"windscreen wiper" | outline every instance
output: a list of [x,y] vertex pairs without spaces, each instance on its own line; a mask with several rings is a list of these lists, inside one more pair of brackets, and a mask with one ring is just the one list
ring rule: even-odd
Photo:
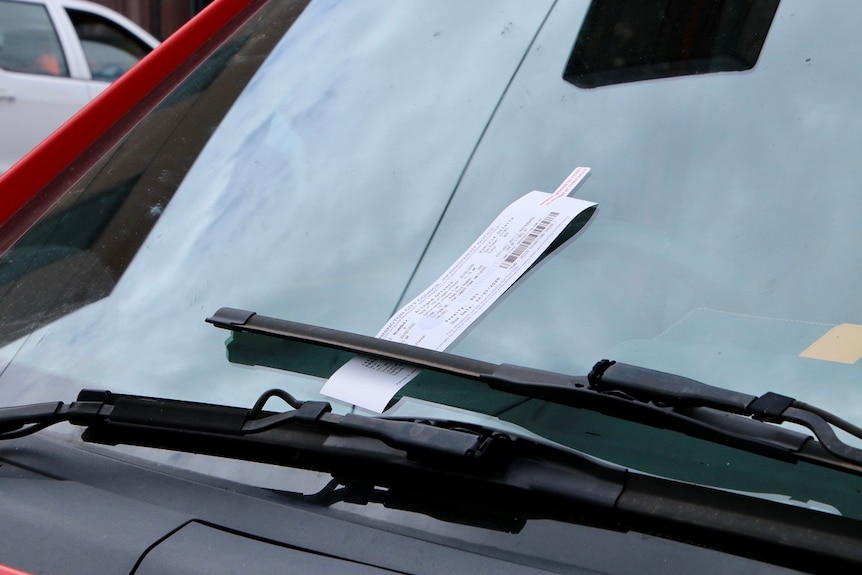
[[[329,402],[298,401],[282,390],[267,391],[251,409],[84,389],[73,403],[52,402],[0,409],[0,439],[18,438],[62,421],[86,427],[83,440],[110,445],[124,444],[191,452],[331,473],[337,484],[351,486],[350,500],[362,504],[376,501],[450,521],[516,531],[531,519],[550,519],[622,531],[633,530],[803,570],[848,572],[862,567],[862,531],[855,519],[744,495],[633,472],[568,448],[485,426],[441,420],[402,420],[332,413]],[[292,405],[286,412],[264,411],[264,404],[275,395]],[[329,503],[325,494],[318,503],[328,505],[346,494],[333,493]]]
[[[789,397],[770,392],[759,397],[709,385],[684,377],[607,360],[599,361],[588,376],[574,376],[508,364],[495,364],[377,338],[258,315],[254,312],[230,308],[222,308],[206,321],[218,327],[240,333],[259,334],[392,361],[484,383],[494,389],[596,411],[642,424],[679,431],[705,439],[775,457],[796,458],[862,474],[862,451],[841,441],[831,426],[837,427],[862,439],[862,429],[827,412]],[[800,424],[811,430],[819,441],[811,441],[809,436],[773,425],[784,422]]]

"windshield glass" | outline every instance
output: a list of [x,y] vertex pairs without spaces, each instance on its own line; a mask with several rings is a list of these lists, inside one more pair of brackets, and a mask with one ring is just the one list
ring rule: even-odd
[[[222,306],[374,336],[392,314],[440,276],[507,205],[531,190],[552,191],[577,164],[593,169],[576,196],[599,203],[589,225],[524,276],[450,351],[487,361],[581,374],[606,357],[758,395],[771,390],[814,403],[852,421],[862,421],[859,381],[862,329],[856,274],[862,267],[862,197],[853,193],[860,174],[862,80],[854,73],[859,57],[858,2],[782,1],[759,37],[760,49],[746,69],[696,67],[678,75],[634,76],[595,87],[582,87],[563,78],[591,2],[513,1],[472,3],[313,2],[294,22],[296,8],[272,1],[146,117],[114,151],[87,174],[2,260],[2,385],[5,404],[38,398],[67,399],[82,387],[248,406],[267,388],[282,387],[301,399],[319,399],[325,377],[228,362],[224,334],[203,322]],[[422,377],[400,393],[502,417],[548,437],[648,470],[708,481],[685,451],[662,458],[631,440],[648,436],[634,424],[608,425],[602,417],[439,378]],[[760,476],[752,455],[748,473],[726,487],[788,494],[796,488]],[[670,434],[654,430],[654,445],[662,445]],[[354,407],[335,401],[336,412]]]

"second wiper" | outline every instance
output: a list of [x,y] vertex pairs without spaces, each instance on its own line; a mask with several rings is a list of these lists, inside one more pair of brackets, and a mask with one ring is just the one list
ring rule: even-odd
[[[252,409],[160,398],[118,394],[107,391],[84,390],[71,405],[58,402],[0,408],[0,440],[15,440],[55,423],[66,422],[85,427],[84,441],[110,445],[131,445],[195,453],[325,472],[352,494],[346,501],[362,505],[374,502],[469,525],[516,532],[532,519],[555,520],[623,531],[632,530],[813,572],[857,572],[862,564],[862,540],[857,519],[631,471],[576,451],[490,427],[443,420],[395,420],[331,413],[328,402],[298,402],[283,391],[266,392]],[[294,408],[284,412],[263,411],[264,404],[274,395],[286,400]],[[315,503],[329,505],[342,499],[316,498]]]
[[[508,364],[495,364],[367,336],[258,315],[254,312],[230,308],[222,308],[206,321],[222,329],[274,337],[350,353],[401,362],[413,366],[480,382],[498,390],[600,412],[639,423],[678,431],[727,445],[781,458],[794,457],[862,474],[862,451],[842,442],[832,429],[833,425],[862,438],[862,429],[831,414],[788,397],[773,393],[756,396],[716,387],[680,376],[606,360],[599,361],[588,376],[575,376]],[[810,441],[810,437],[768,423],[795,422],[809,428],[819,441]]]

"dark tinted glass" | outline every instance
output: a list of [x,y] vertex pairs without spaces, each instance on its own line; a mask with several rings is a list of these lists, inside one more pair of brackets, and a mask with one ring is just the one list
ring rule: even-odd
[[780,0],[707,0],[696,2],[685,0],[593,0],[579,33],[564,73],[565,80],[583,88],[683,75],[715,72],[748,70],[755,66]]

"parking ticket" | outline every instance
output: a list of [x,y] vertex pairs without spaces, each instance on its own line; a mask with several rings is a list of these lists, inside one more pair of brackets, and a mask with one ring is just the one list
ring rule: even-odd
[[[397,312],[378,333],[376,337],[439,351],[446,349],[539,259],[552,243],[578,215],[597,204],[568,196],[589,173],[589,168],[577,168],[553,194],[533,190],[509,205],[462,255],[431,285]],[[322,389],[323,395],[380,413],[399,390],[422,370],[397,362],[359,356],[349,361],[331,376]]]

